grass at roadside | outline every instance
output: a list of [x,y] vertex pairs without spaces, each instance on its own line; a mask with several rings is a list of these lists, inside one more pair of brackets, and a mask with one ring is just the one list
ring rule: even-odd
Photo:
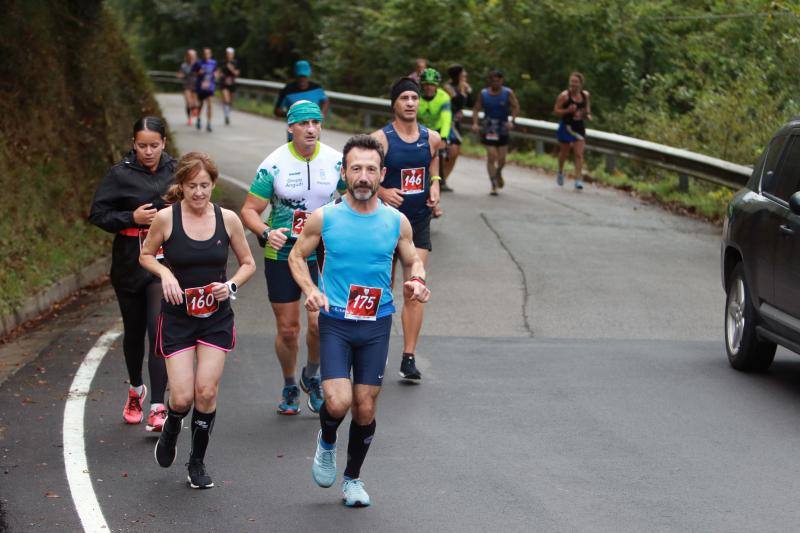
[[[690,180],[689,192],[680,190],[677,174],[634,163],[620,162],[620,169],[610,173],[606,172],[602,158],[588,154],[585,172],[588,181],[627,191],[644,200],[657,203],[672,211],[691,216],[695,216],[717,224],[721,223],[727,205],[733,195],[734,191],[698,180]],[[550,153],[538,154],[534,151],[522,150],[513,150],[509,153],[508,162],[553,173],[557,172],[558,166],[557,157]],[[363,132],[361,115],[345,116],[332,113],[326,118],[326,128],[353,133]],[[236,102],[236,107],[240,110],[272,117],[273,105],[271,100],[260,102],[248,99],[241,99]],[[485,157],[485,149],[469,135],[465,135],[461,154],[472,157]],[[567,172],[573,171],[572,163],[568,163],[566,168]]]

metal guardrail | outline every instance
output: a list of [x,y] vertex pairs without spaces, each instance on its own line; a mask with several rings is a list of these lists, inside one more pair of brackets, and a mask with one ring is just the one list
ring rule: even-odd
[[[657,143],[593,129],[587,129],[586,150],[604,154],[606,170],[613,171],[616,167],[616,159],[621,158],[639,161],[679,173],[682,183],[688,187],[687,175],[736,190],[745,184],[752,172],[752,168],[694,152]],[[391,117],[389,99],[369,97],[326,90],[332,108],[339,107],[362,112],[365,131],[373,128],[372,116]],[[559,124],[551,122],[520,117],[516,119],[516,126],[511,132],[511,136],[535,140],[537,152],[543,153],[545,144],[556,144],[555,135]],[[237,78],[238,94],[260,100],[266,95],[276,95],[285,84],[278,82]],[[149,75],[154,82],[165,83],[183,83],[174,72],[164,71],[149,71]],[[466,126],[471,125],[472,111],[465,109],[462,123]]]

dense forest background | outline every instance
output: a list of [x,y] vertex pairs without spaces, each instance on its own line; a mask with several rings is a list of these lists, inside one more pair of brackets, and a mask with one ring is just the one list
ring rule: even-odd
[[284,80],[290,77],[290,65],[299,57],[312,60],[315,78],[331,89],[367,95],[386,95],[392,80],[411,71],[413,58],[423,56],[443,72],[451,63],[462,63],[471,74],[472,86],[481,86],[488,68],[500,68],[506,73],[507,83],[518,93],[525,116],[553,120],[551,109],[557,93],[565,87],[571,70],[582,71],[593,97],[594,127],[687,148],[745,164],[751,164],[777,126],[800,112],[798,89],[800,66],[800,9],[796,2],[757,0],[600,0],[592,2],[477,0],[330,0],[285,2],[277,0],[109,0],[128,38],[147,67],[176,70],[186,47],[211,46],[219,58],[227,45],[235,47],[246,77]]

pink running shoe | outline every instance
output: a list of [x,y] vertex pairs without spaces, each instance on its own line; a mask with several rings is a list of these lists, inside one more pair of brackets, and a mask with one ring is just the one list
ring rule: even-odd
[[161,432],[167,417],[167,410],[165,406],[160,406],[155,409],[150,411],[149,414],[146,427],[146,431],[151,432]]
[[141,405],[147,394],[147,389],[146,385],[143,385],[143,390],[141,395],[138,395],[135,390],[129,388],[129,394],[123,412],[123,418],[127,424],[137,424],[141,423],[144,417]]

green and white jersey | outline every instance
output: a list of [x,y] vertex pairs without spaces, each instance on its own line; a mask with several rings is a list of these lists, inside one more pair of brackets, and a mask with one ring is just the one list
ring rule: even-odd
[[[296,215],[303,212],[308,213],[332,201],[336,191],[343,192],[346,187],[340,176],[342,161],[342,153],[318,141],[314,153],[310,159],[306,159],[295,150],[293,143],[290,142],[276,149],[259,166],[248,193],[271,203],[271,209],[267,223],[271,229],[288,228],[293,230],[283,248],[279,252],[267,244],[264,256],[269,259],[286,260],[297,237],[291,237],[301,231],[302,225],[297,223]],[[313,254],[308,260],[316,259]]]

